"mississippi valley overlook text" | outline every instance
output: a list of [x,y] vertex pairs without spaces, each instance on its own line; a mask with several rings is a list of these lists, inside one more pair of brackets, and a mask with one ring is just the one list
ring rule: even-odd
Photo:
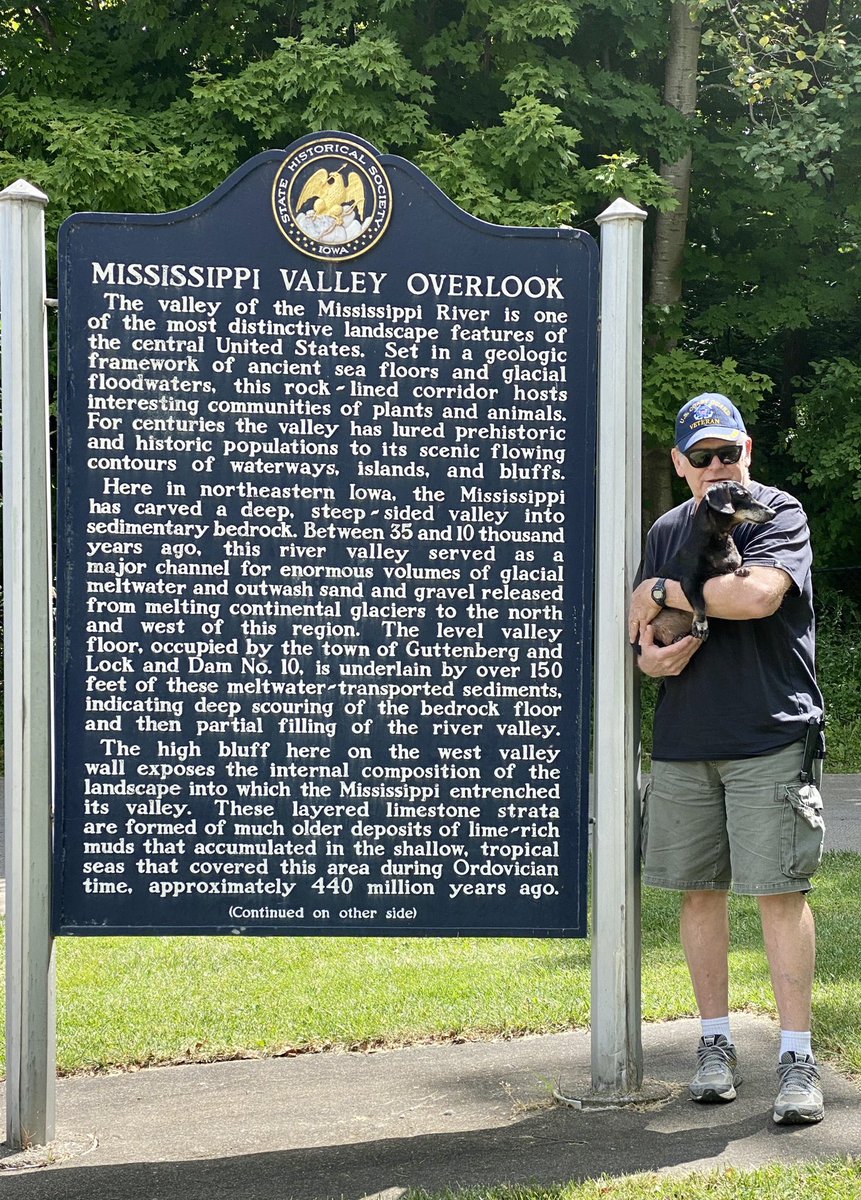
[[78,444],[85,469],[85,520],[73,532],[83,554],[79,623],[69,635],[83,690],[70,735],[82,748],[81,889],[107,903],[144,893],[159,910],[203,896],[224,925],[275,922],[307,927],[421,926],[425,904],[457,903],[457,923],[482,925],[487,898],[513,897],[526,909],[558,896],[565,835],[560,783],[566,520],[566,438],[570,428],[569,321],[565,274],[486,274],[93,260],[76,376],[80,398]]

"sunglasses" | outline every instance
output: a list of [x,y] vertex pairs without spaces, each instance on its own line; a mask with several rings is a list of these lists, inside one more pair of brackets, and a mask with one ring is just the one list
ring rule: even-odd
[[703,469],[709,466],[715,456],[717,457],[722,465],[736,464],[740,459],[744,448],[742,444],[715,449],[698,449],[682,452],[694,468]]

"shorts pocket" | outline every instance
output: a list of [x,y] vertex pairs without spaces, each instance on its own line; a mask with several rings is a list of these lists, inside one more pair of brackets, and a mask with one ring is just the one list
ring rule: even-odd
[[822,859],[824,832],[823,803],[818,789],[812,784],[777,784],[775,799],[784,804],[781,822],[781,871],[790,878],[807,878],[817,870]]

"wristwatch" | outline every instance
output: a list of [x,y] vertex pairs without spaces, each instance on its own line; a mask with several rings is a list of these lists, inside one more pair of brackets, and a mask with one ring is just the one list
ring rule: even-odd
[[666,605],[667,597],[666,578],[659,578],[652,587],[651,592],[652,598],[657,605],[662,608]]

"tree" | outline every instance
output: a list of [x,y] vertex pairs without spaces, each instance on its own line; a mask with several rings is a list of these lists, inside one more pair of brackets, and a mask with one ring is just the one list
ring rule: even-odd
[[[197,199],[254,152],[288,142],[312,128],[349,128],[380,146],[415,157],[463,205],[487,219],[548,224],[591,217],[621,190],[634,201],[661,208],[670,201],[647,157],[651,149],[676,146],[684,123],[662,107],[649,75],[661,51],[663,31],[650,25],[646,0],[589,4],[568,0],[473,0],[416,6],[402,0],[298,2],[286,22],[279,4],[193,3],[188,0],[104,0],[96,6],[70,0],[51,9],[50,34],[31,6],[6,7],[3,25],[7,85],[0,106],[3,175],[26,174],[51,194],[54,223],[73,208],[168,208]],[[582,37],[580,61],[570,52]]]
[[[669,307],[679,304],[682,293],[682,272],[686,241],[693,152],[692,144],[689,139],[681,157],[674,162],[661,162],[660,173],[675,202],[673,208],[657,214],[649,291],[649,299],[652,304]],[[696,111],[696,96],[701,27],[698,21],[692,17],[689,4],[681,0],[675,0],[670,9],[670,29],[663,95],[664,102],[691,123]]]

